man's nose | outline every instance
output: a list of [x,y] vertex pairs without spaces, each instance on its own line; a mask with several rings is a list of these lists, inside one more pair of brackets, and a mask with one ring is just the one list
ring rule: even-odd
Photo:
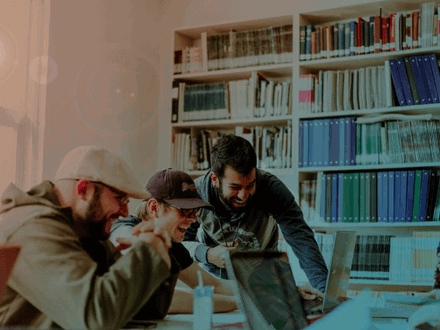
[[247,199],[248,195],[248,193],[246,189],[241,189],[243,190],[240,190],[237,196],[237,197],[243,201]]

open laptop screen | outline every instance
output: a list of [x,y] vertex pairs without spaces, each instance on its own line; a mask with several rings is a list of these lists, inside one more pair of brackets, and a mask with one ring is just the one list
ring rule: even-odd
[[227,264],[228,274],[235,284],[236,292],[240,299],[241,307],[245,315],[251,329],[257,329],[297,330],[304,329],[307,325],[307,321],[302,306],[301,299],[299,294],[288,262],[281,259],[286,255],[280,252],[268,251],[253,251],[251,252],[237,252],[230,254],[227,258]]

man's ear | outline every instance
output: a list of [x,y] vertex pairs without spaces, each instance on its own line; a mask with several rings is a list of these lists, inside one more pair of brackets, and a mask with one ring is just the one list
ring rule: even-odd
[[147,202],[148,213],[152,215],[156,215],[157,217],[159,210],[159,206],[160,208],[159,201],[155,198],[150,198]]
[[79,197],[84,200],[88,199],[87,198],[87,195],[90,190],[94,190],[93,184],[90,182],[86,180],[78,180],[76,184],[76,192]]
[[217,188],[219,187],[219,179],[214,172],[211,172],[210,175],[211,180],[214,187]]

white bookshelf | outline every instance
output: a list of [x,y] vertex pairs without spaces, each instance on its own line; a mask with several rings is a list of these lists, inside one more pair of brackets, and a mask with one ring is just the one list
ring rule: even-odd
[[[321,70],[335,70],[365,68],[365,67],[383,65],[384,61],[401,57],[434,53],[440,54],[440,47],[421,48],[390,52],[305,61],[300,61],[300,27],[308,24],[317,25],[325,25],[353,20],[359,16],[366,17],[377,15],[381,7],[383,16],[397,11],[404,12],[418,10],[425,1],[405,0],[395,0],[366,3],[352,6],[300,13],[293,11],[291,15],[238,22],[228,22],[204,26],[190,27],[174,30],[172,51],[184,48],[202,45],[202,33],[213,35],[227,33],[233,29],[240,31],[292,24],[292,51],[291,62],[267,65],[255,66],[191,73],[173,74],[172,78],[173,82],[199,83],[208,83],[247,79],[255,72],[261,73],[266,77],[276,80],[288,78],[292,80],[292,110],[289,116],[239,119],[207,120],[187,122],[180,121],[171,124],[171,136],[183,132],[199,132],[205,129],[219,129],[233,132],[236,126],[254,127],[259,126],[292,125],[292,168],[268,170],[282,179],[293,193],[298,202],[300,198],[300,183],[305,180],[316,179],[318,172],[342,172],[395,170],[402,169],[416,169],[428,167],[440,168],[440,163],[416,163],[348,166],[316,167],[298,167],[298,154],[299,123],[303,120],[323,118],[337,118],[343,116],[361,117],[366,115],[390,113],[405,114],[432,114],[440,116],[440,104],[356,110],[346,112],[300,113],[298,96],[299,88],[299,76],[305,74],[316,74]],[[310,227],[317,232],[332,233],[338,230],[355,230],[359,235],[376,234],[390,234],[398,236],[411,236],[413,231],[439,231],[440,222],[408,223],[325,223],[309,222]],[[417,290],[429,288],[433,283],[400,283],[388,281],[360,280],[351,280],[350,289],[370,287],[374,290]],[[205,174],[205,170],[186,171],[195,177]],[[169,151],[173,160],[172,145]]]

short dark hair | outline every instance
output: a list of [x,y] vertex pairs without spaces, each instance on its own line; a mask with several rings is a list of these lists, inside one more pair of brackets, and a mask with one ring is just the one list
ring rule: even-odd
[[221,179],[224,175],[225,167],[229,166],[243,176],[248,176],[256,166],[257,160],[255,151],[250,142],[243,138],[232,134],[228,134],[221,137],[213,147],[211,158],[211,169],[217,177]]

